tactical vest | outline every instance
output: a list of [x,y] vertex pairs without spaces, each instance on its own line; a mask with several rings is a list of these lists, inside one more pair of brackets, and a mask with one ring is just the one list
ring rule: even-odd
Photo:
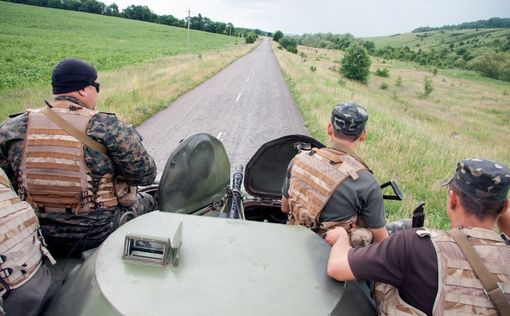
[[[446,232],[426,229],[416,231],[419,237],[430,236],[438,259],[438,291],[433,308],[433,315],[499,315],[493,303],[485,293],[484,287],[476,276],[471,266],[454,241]],[[471,243],[490,273],[495,276],[507,298],[510,299],[510,252],[510,248],[498,234],[493,231],[477,228],[461,230],[469,238]],[[425,314],[402,300],[396,288],[388,284],[378,283],[375,287],[374,295],[378,306],[380,315],[425,315]]]
[[[300,153],[293,159],[292,166],[289,189],[289,219],[288,224],[301,225],[311,228],[315,228],[319,229],[320,224],[318,221],[320,215],[324,207],[337,188],[349,177],[356,181],[359,177],[358,172],[368,169],[366,167],[351,156],[331,148],[323,149],[314,148],[313,150]],[[353,227],[357,222],[357,214],[354,217],[348,220],[340,222],[328,222],[324,229],[327,229],[338,226],[344,226]]]
[[[20,186],[18,191],[38,212],[78,214],[89,212],[97,208],[110,209],[119,204],[115,195],[112,174],[106,174],[99,179],[97,189],[93,191],[92,179],[83,157],[83,144],[52,121],[40,110],[32,110],[29,114],[29,119],[25,142],[25,148],[18,175]],[[77,130],[84,133],[90,119],[96,112],[67,101],[54,101],[52,110]]]
[[2,169],[0,169],[0,278],[4,281],[0,285],[0,295],[3,295],[5,292],[19,287],[26,283],[38,270],[42,263],[43,256],[47,257],[51,263],[56,263],[48,251],[43,245],[43,239],[39,232],[39,225],[38,220],[34,211],[27,202],[21,201],[14,191],[10,188],[10,183]]

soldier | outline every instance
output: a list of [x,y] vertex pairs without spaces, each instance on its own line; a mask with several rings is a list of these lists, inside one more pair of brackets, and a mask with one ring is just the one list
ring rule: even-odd
[[135,130],[118,120],[114,114],[94,111],[100,87],[95,68],[82,60],[72,58],[62,60],[52,72],[53,101],[47,102],[45,107],[14,115],[0,126],[0,167],[4,168],[12,181],[19,195],[33,206],[39,217],[43,233],[52,252],[67,252],[75,249],[80,251],[98,246],[118,225],[134,216],[153,210],[157,204],[151,195],[136,193],[136,185],[149,185],[155,180],[156,168],[153,158],[148,154]]
[[324,149],[314,149],[300,153],[290,162],[282,190],[281,210],[289,215],[288,224],[301,225],[308,227],[322,235],[331,228],[341,226],[348,230],[354,242],[359,245],[365,245],[373,241],[380,241],[387,237],[383,199],[379,184],[372,174],[367,165],[355,152],[359,142],[364,141],[367,134],[365,127],[368,117],[366,109],[353,102],[336,105],[332,112],[331,122],[327,126],[327,132],[331,147]]
[[12,188],[10,182],[1,168],[0,170],[0,280],[0,315],[17,316],[37,315],[47,299],[51,282],[51,275],[47,265],[56,263],[44,245],[44,240],[40,234],[39,225],[35,212],[27,202],[21,201]]
[[[375,296],[381,315],[447,315],[468,315],[472,314],[489,315],[510,315],[510,270],[508,266],[510,259],[510,243],[507,235],[510,231],[510,213],[507,196],[510,185],[510,170],[502,164],[492,161],[472,158],[459,162],[454,175],[445,185],[449,187],[447,203],[447,213],[452,229],[447,232],[438,230],[418,228],[408,229],[394,234],[380,243],[361,248],[351,248],[345,230],[339,228],[328,232],[326,239],[332,246],[327,269],[329,276],[341,281],[358,279],[377,282],[375,288]],[[493,229],[497,223],[502,234],[498,235]]]

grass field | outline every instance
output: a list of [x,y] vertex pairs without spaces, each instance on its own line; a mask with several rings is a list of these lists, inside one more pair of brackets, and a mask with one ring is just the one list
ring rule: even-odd
[[59,60],[66,57],[77,57],[91,62],[98,70],[102,87],[98,105],[99,110],[115,112],[124,120],[130,123],[138,124],[168,104],[180,95],[196,86],[254,47],[254,45],[246,45],[242,39],[211,33],[192,31],[190,50],[187,49],[187,34],[185,29],[119,18],[0,2],[0,97],[0,121],[4,120],[8,114],[21,111],[28,107],[41,107],[42,100],[51,98],[50,78],[52,69]]
[[[452,174],[458,160],[474,156],[491,159],[510,165],[509,137],[510,133],[510,83],[484,78],[473,72],[457,70],[440,70],[435,76],[425,68],[415,64],[396,61],[385,62],[372,58],[371,72],[384,67],[389,69],[390,76],[386,78],[371,76],[367,85],[343,79],[338,72],[342,51],[299,47],[299,51],[305,54],[307,58],[277,49],[275,44],[275,52],[296,101],[313,136],[324,142],[326,141],[325,127],[329,120],[332,107],[342,101],[355,100],[369,110],[368,139],[358,150],[374,171],[380,181],[396,178],[406,196],[405,202],[386,202],[389,220],[410,216],[411,208],[419,201],[426,201],[427,225],[434,227],[446,228],[448,223],[444,209],[447,190],[439,185]],[[434,89],[428,97],[423,96],[425,77],[431,78]],[[380,89],[383,82],[387,85],[387,89]],[[312,71],[314,65],[317,71]]]

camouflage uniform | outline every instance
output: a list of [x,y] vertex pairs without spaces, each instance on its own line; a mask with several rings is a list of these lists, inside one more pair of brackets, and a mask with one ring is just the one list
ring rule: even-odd
[[[108,172],[131,185],[150,185],[156,177],[156,166],[154,161],[142,145],[140,137],[133,128],[122,123],[114,114],[99,112],[90,119],[86,129],[86,134],[93,139],[107,148],[107,156],[84,146],[84,160],[91,173],[93,181],[93,190],[97,189],[99,179]],[[39,213],[42,229],[47,241],[50,246],[58,241],[59,246],[75,247],[79,241],[83,242],[83,247],[88,248],[96,246],[102,242],[110,232],[116,228],[118,221],[125,210],[119,206],[114,210],[104,210],[98,209],[89,213],[80,215],[66,214]],[[29,116],[28,112],[14,115],[0,126],[0,166],[4,169],[16,188],[19,188],[18,175],[21,158],[24,152],[24,146]],[[130,207],[135,216],[155,209],[156,203],[153,197],[138,193],[140,199]],[[67,96],[59,96],[54,100],[63,100],[82,105],[77,99]]]

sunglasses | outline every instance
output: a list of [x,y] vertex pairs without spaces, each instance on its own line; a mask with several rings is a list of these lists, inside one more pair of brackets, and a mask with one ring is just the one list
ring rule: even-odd
[[90,84],[91,85],[95,88],[97,93],[99,93],[100,89],[100,83],[93,81],[91,81]]

